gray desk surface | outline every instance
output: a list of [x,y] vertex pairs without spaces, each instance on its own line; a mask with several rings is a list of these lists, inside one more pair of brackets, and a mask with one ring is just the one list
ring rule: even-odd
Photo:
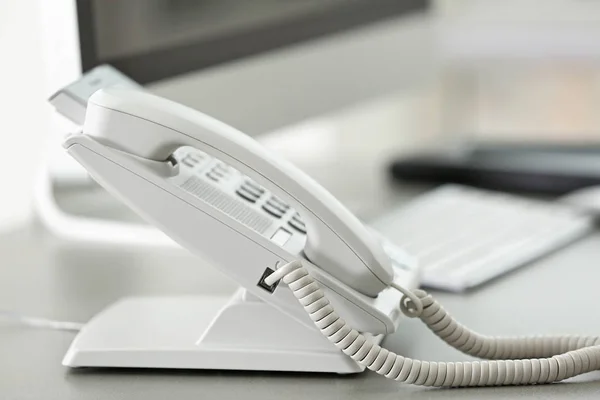
[[[36,329],[0,324],[0,398],[37,399],[153,399],[174,398],[303,399],[311,397],[333,399],[371,398],[378,399],[419,398],[600,398],[600,373],[592,373],[566,383],[525,387],[438,390],[402,385],[368,372],[352,376],[251,372],[93,369],[71,370],[60,365],[62,358],[74,336],[71,332]],[[73,244],[54,237],[38,224],[34,224],[0,235],[0,309],[63,320],[86,321],[103,308],[123,296],[233,292],[235,285],[213,269],[181,250]],[[600,334],[600,319],[597,312],[600,250],[600,234],[596,233],[527,267],[465,294],[435,293],[448,310],[465,324],[483,333],[501,335],[567,333]],[[356,123],[356,111],[340,125],[344,130],[343,140],[325,157],[313,157],[308,165],[294,145],[287,156],[311,173],[354,211],[366,219],[420,191],[414,188],[393,188],[386,180],[382,160],[398,146],[409,147],[395,130],[380,126],[369,134],[369,141],[364,140],[364,129],[385,121],[398,121],[396,108],[391,106],[380,112],[368,112],[374,122]],[[456,361],[467,359],[434,337],[417,321],[408,321],[384,341],[385,346],[404,355],[425,360]],[[97,198],[82,196],[72,212],[94,211],[83,206],[91,203],[94,210],[108,205]],[[417,131],[419,126],[407,123],[408,127]],[[354,180],[340,179],[340,172]],[[375,137],[377,132],[389,138]]]
[[[172,396],[176,398],[246,398],[250,399],[314,397],[336,399],[364,398],[368,395],[380,399],[396,399],[400,396],[415,398],[462,398],[469,395],[478,398],[569,398],[575,396],[597,399],[600,395],[600,372],[576,379],[585,383],[568,383],[531,387],[437,390],[401,385],[368,372],[354,376],[250,372],[141,370],[70,370],[61,365],[61,359],[75,334],[69,332],[27,328],[2,324],[0,328],[0,398],[47,399],[117,399],[124,398],[157,399]],[[63,320],[86,321],[105,306],[123,296],[165,294],[221,293],[234,290],[235,285],[182,251],[170,250],[129,249],[101,246],[73,246],[52,237],[39,226],[33,226],[0,235],[0,308]],[[600,246],[600,234],[595,234],[530,266],[464,295],[436,294],[460,321],[483,333],[496,334],[566,333],[600,333],[600,320],[597,316]],[[383,342],[387,347],[408,356],[429,360],[462,360],[466,358],[436,339],[417,321],[409,321]]]

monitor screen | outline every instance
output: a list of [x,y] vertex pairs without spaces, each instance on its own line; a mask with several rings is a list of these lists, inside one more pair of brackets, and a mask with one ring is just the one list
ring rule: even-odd
[[428,0],[311,0],[297,1],[263,0],[242,1],[238,0],[131,0],[123,1],[77,0],[77,7],[82,63],[84,72],[100,64],[109,63],[138,82],[143,84],[189,72],[213,65],[374,22],[383,19],[426,8]]

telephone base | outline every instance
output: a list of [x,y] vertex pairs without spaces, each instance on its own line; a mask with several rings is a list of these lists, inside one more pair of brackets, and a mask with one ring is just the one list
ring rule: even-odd
[[[278,310],[240,288],[232,297],[200,296],[160,297],[136,297],[122,299],[101,312],[88,322],[74,340],[63,360],[63,365],[71,367],[110,367],[245,370],[352,373],[360,372],[364,369],[331,344],[316,328],[311,328],[285,315]],[[383,334],[371,338],[378,343],[383,339]]]

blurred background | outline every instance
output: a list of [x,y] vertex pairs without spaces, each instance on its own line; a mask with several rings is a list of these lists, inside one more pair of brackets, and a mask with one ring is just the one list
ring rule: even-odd
[[[106,2],[91,0],[50,2],[26,0],[0,4],[0,45],[3,49],[0,136],[3,153],[0,168],[3,186],[0,226],[11,227],[38,215],[44,224],[54,229],[72,215],[71,223],[97,217],[137,221],[134,217],[93,190],[80,191],[83,171],[63,154],[59,143],[67,132],[77,129],[56,115],[46,101],[51,94],[97,65],[108,63],[156,93],[202,110],[244,131],[305,169],[363,218],[372,218],[403,195],[389,186],[389,165],[403,156],[421,151],[454,149],[465,143],[494,142],[595,145],[598,141],[599,105],[600,4],[581,0],[536,0],[389,1],[338,0],[289,2],[273,0],[238,1],[140,0]],[[337,187],[335,166],[350,155],[354,157],[348,172],[365,176],[360,184]]]
[[[125,296],[193,295],[198,297],[231,295],[240,286],[215,267],[182,249],[94,183],[61,146],[66,136],[82,128],[58,113],[47,99],[98,66],[110,65],[151,92],[182,103],[236,127],[312,176],[362,220],[420,259],[421,278],[462,322],[484,332],[517,335],[541,331],[598,331],[598,322],[580,305],[597,303],[599,234],[593,229],[600,215],[600,191],[575,206],[559,196],[580,188],[600,184],[600,1],[581,0],[0,0],[0,284],[0,316],[36,315],[63,321],[86,321]],[[361,394],[365,378],[297,375],[271,377],[239,374],[96,370],[66,373],[60,362],[72,339],[60,333],[17,328],[0,330],[0,386],[19,394],[40,391],[28,397],[64,398],[121,394],[191,393],[230,390],[237,381],[240,394],[278,395],[287,384],[295,394],[298,384],[339,397],[340,390]],[[412,358],[456,360],[456,353],[442,343],[429,345],[424,327],[408,324],[387,342]],[[598,390],[594,385],[540,385],[535,393],[572,395],[573,386]],[[435,188],[448,181],[472,186],[455,191]],[[585,235],[586,239],[546,259],[541,257]],[[289,228],[292,209],[279,222]],[[258,213],[265,205],[259,201],[252,204]],[[198,228],[199,239],[212,233]],[[197,167],[198,176],[209,176]]]

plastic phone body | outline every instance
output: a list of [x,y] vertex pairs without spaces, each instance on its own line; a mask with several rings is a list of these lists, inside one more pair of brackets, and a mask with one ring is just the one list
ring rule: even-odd
[[[82,133],[70,136],[64,145],[68,152],[106,189],[181,245],[227,274],[245,289],[241,304],[258,303],[277,309],[280,316],[290,317],[313,333],[320,334],[289,291],[260,285],[265,273],[281,264],[300,258],[324,289],[341,316],[357,330],[383,336],[394,331],[400,318],[398,292],[388,287],[393,280],[411,288],[415,286],[413,259],[369,230],[327,191],[296,167],[266,150],[251,138],[223,123],[190,108],[141,91],[114,88],[98,90],[89,100]],[[227,192],[225,182],[207,182],[181,173],[181,163],[173,163],[173,153],[190,147],[218,160],[210,170],[217,177],[232,167],[237,177],[274,196],[291,207],[287,220],[266,220],[247,204]],[[65,364],[75,366],[107,364],[74,360],[74,354],[88,343],[93,342],[91,328],[85,337],[77,339]],[[294,232],[285,223],[292,224],[291,218],[302,221],[304,232]],[[328,369],[339,372],[354,372],[335,365]],[[219,175],[215,171],[219,162],[222,166]],[[264,312],[256,315],[256,319],[264,319]],[[153,366],[166,367],[164,362]],[[114,361],[110,366],[123,364]]]

